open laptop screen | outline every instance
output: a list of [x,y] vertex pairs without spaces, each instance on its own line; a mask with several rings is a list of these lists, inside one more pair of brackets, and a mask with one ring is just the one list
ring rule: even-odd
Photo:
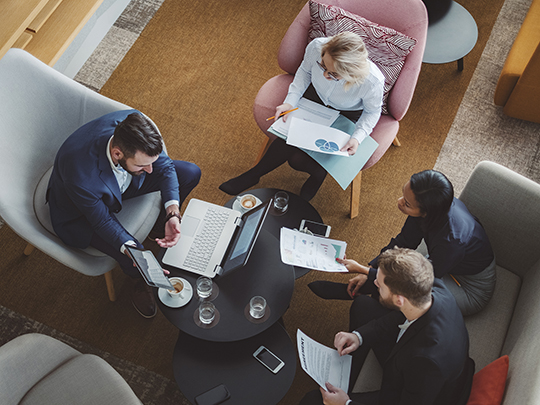
[[271,200],[249,211],[242,216],[243,223],[234,238],[231,244],[223,266],[223,271],[225,272],[244,265],[246,264],[257,237],[264,222],[270,206]]

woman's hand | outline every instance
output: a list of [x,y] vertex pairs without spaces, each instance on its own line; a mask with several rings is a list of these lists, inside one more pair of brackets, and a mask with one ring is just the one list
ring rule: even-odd
[[349,152],[347,153],[351,156],[355,154],[359,145],[359,141],[355,138],[353,138],[351,137],[347,143],[340,151],[343,152]]
[[350,297],[354,299],[354,298],[357,294],[360,288],[364,285],[367,280],[368,276],[365,274],[360,274],[349,280],[347,288],[347,291]]
[[[292,105],[288,103],[284,103],[284,104],[277,106],[276,109],[275,115],[274,122],[278,119],[279,119],[281,114],[286,111],[293,109],[293,107]],[[286,122],[287,118],[287,114],[283,116],[283,121]]]
[[336,258],[337,262],[344,265],[350,273],[351,272],[358,273],[369,274],[369,268],[360,264],[354,260],[343,258],[345,259]]

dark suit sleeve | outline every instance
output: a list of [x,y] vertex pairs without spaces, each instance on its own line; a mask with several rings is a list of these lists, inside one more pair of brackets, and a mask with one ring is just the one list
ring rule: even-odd
[[104,240],[113,245],[116,249],[120,249],[123,244],[129,240],[134,239],[116,219],[111,214],[109,208],[104,202],[101,197],[96,195],[90,190],[79,185],[71,184],[66,184],[65,190],[71,200],[84,216],[89,223],[92,229]]
[[399,311],[392,311],[387,314],[379,318],[375,319],[360,327],[356,331],[360,333],[363,341],[362,345],[372,346],[383,341],[389,341],[396,342],[399,331],[398,325],[403,323],[405,320],[405,316]]
[[432,262],[434,271],[435,277],[441,278],[451,270],[458,266],[458,264],[462,262],[465,256],[465,246],[458,241],[440,240],[430,244],[429,255],[429,260]]
[[[418,247],[424,236],[420,225],[421,223],[421,218],[409,216],[402,228],[400,233],[396,237],[392,238],[388,245],[383,248],[380,252],[379,255],[387,250],[397,246],[403,248],[415,249]],[[370,267],[378,268],[378,256],[369,263]]]
[[163,203],[172,200],[176,200],[180,201],[179,190],[179,184],[178,179],[174,165],[170,157],[163,151],[153,165],[153,173],[150,175],[158,177],[159,188],[160,190]]

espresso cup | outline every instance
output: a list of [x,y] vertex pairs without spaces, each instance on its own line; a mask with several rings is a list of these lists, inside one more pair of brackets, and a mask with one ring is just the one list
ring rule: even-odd
[[255,207],[257,202],[256,197],[250,194],[244,194],[246,195],[239,196],[238,195],[237,200],[240,205],[241,209],[245,212],[246,212]]
[[184,296],[184,287],[185,287],[183,282],[180,278],[174,277],[170,278],[169,279],[174,288],[173,290],[167,290],[168,294],[173,298],[183,298]]

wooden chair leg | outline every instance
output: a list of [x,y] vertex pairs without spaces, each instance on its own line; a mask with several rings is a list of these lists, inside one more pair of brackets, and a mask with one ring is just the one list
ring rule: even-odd
[[398,147],[402,146],[401,145],[400,141],[399,141],[397,136],[396,136],[393,141],[393,145]]
[[108,293],[110,301],[115,301],[116,299],[112,275],[112,270],[104,274]]
[[34,251],[35,247],[29,243],[28,243],[25,248],[23,252],[24,255],[27,256],[28,256]]
[[272,141],[271,139],[267,137],[262,146],[259,152],[255,162],[254,164],[256,165],[261,159],[264,155],[268,149]]
[[353,181],[351,185],[351,197],[350,218],[352,219],[356,217],[359,213],[360,194],[361,184],[361,176],[362,172],[360,171],[357,175]]

